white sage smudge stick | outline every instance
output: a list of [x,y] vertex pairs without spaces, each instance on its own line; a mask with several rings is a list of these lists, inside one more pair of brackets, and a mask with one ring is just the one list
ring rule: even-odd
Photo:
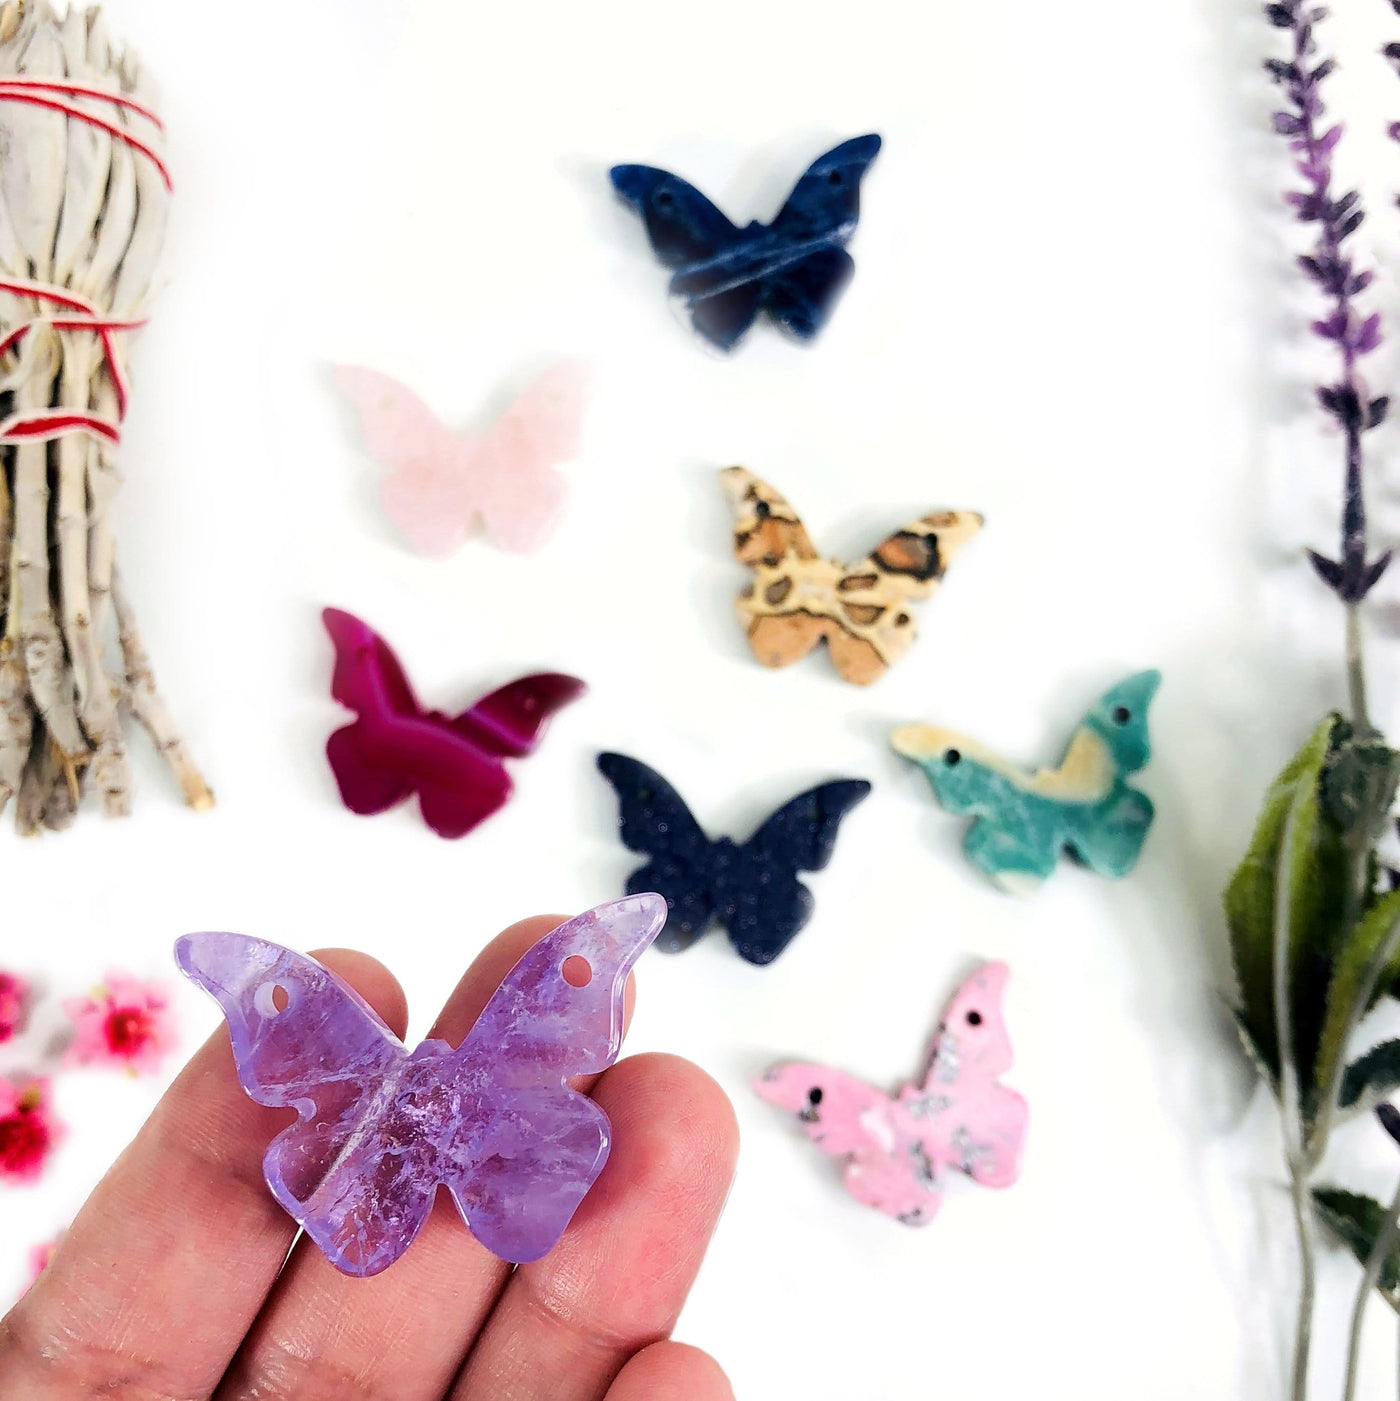
[[120,718],[128,712],[149,732],[193,808],[207,808],[213,797],[170,719],[127,599],[119,589],[110,511],[118,479],[115,455],[128,394],[123,359],[129,334],[143,323],[164,240],[171,185],[161,152],[163,133],[135,56],[112,45],[98,10],[73,8],[60,20],[47,0],[7,0],[0,4],[0,463],[0,812],[14,798],[21,832],[63,828],[72,820],[85,787],[95,788],[108,815],[126,814],[131,804],[131,774]]

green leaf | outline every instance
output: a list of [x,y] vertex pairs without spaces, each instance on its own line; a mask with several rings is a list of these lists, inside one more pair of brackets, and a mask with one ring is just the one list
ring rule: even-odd
[[1272,1091],[1277,1095],[1279,1089],[1276,1071],[1271,1061],[1276,1059],[1276,1054],[1271,1058],[1254,1042],[1252,1032],[1242,1013],[1237,1010],[1234,1014],[1234,1023],[1242,1045],[1249,1060],[1260,1077],[1268,1082]]
[[[1290,989],[1294,1047],[1301,1085],[1310,1088],[1325,1009],[1325,999],[1347,885],[1348,860],[1341,827],[1321,807],[1321,776],[1333,747],[1350,732],[1335,714],[1324,719],[1268,790],[1250,845],[1224,896],[1239,1002],[1239,1016],[1250,1043],[1265,1062],[1276,1084],[1279,1076],[1277,1027],[1273,992],[1277,883],[1280,867],[1290,872]],[[1285,857],[1281,849],[1291,813],[1293,817],[1291,850]]]
[[[1381,949],[1400,918],[1400,889],[1379,897],[1359,920],[1336,957],[1326,997],[1326,1014],[1317,1052],[1315,1085],[1324,1087],[1346,1051],[1346,1042],[1355,1025],[1352,1020],[1353,1008],[1368,966]],[[1381,973],[1362,1012],[1369,1011],[1389,984],[1400,974],[1400,950],[1392,953]]]
[[[1388,1209],[1371,1197],[1338,1189],[1315,1189],[1312,1196],[1320,1218],[1364,1267],[1388,1216]],[[1396,1312],[1400,1312],[1400,1247],[1396,1247],[1383,1263],[1377,1290]]]
[[1392,1040],[1378,1044],[1347,1068],[1343,1077],[1339,1105],[1349,1112],[1358,1113],[1370,1109],[1381,1099],[1400,1086],[1400,1040]]
[[1344,721],[1334,734],[1321,782],[1321,798],[1328,817],[1361,849],[1367,849],[1376,836],[1375,825],[1377,818],[1388,811],[1394,798],[1397,778],[1396,754],[1379,734],[1356,734]]

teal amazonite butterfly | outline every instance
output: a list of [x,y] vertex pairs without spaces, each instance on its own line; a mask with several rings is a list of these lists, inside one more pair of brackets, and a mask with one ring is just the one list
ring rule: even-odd
[[1162,677],[1154,669],[1130,677],[1106,693],[1080,724],[1058,768],[1031,772],[1010,763],[977,742],[947,730],[921,724],[904,725],[893,733],[894,748],[921,766],[941,804],[951,813],[974,816],[963,843],[969,859],[1005,891],[1027,893],[1052,873],[1061,854],[1066,852],[1095,873],[1118,878],[1133,870],[1154,817],[1153,802],[1126,781],[1151,759],[1147,712]]

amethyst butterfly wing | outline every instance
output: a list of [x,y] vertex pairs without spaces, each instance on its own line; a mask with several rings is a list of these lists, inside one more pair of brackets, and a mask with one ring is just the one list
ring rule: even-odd
[[360,997],[315,960],[257,939],[222,933],[189,935],[176,944],[181,971],[218,1000],[228,1024],[241,1085],[253,1100],[266,1106],[296,1108],[299,1119],[275,1137],[264,1159],[264,1174],[274,1195],[340,1271],[370,1276],[392,1265],[423,1227],[439,1184],[445,1185],[478,1240],[502,1258],[519,1263],[539,1258],[554,1245],[607,1160],[611,1129],[601,1109],[566,1083],[571,1076],[598,1072],[613,1063],[620,1049],[626,976],[665,921],[661,897],[646,893],[599,907],[561,925],[532,946],[506,977],[459,1049],[430,1039],[410,1053]]

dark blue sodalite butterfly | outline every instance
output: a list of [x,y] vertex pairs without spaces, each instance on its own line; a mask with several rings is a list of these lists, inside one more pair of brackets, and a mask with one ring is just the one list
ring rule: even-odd
[[825,868],[832,854],[839,826],[848,812],[868,795],[872,786],[864,780],[833,780],[796,796],[768,818],[746,842],[708,838],[675,789],[660,775],[636,759],[617,753],[602,753],[596,763],[619,799],[621,836],[627,848],[651,858],[628,877],[627,893],[655,891],[667,899],[668,920],[655,945],[672,953],[687,949],[715,920],[724,924],[734,949],[749,962],[763,966],[776,958],[811,917],[815,900],[797,874]]
[[871,134],[845,141],[811,163],[772,223],[737,227],[697,189],[671,172],[643,165],[617,165],[610,172],[614,188],[642,217],[655,252],[665,266],[674,270],[669,290],[687,303],[695,329],[723,351],[732,349],[763,309],[799,340],[810,340],[824,325],[855,268],[845,248],[858,222],[860,181],[881,147],[881,137]]

